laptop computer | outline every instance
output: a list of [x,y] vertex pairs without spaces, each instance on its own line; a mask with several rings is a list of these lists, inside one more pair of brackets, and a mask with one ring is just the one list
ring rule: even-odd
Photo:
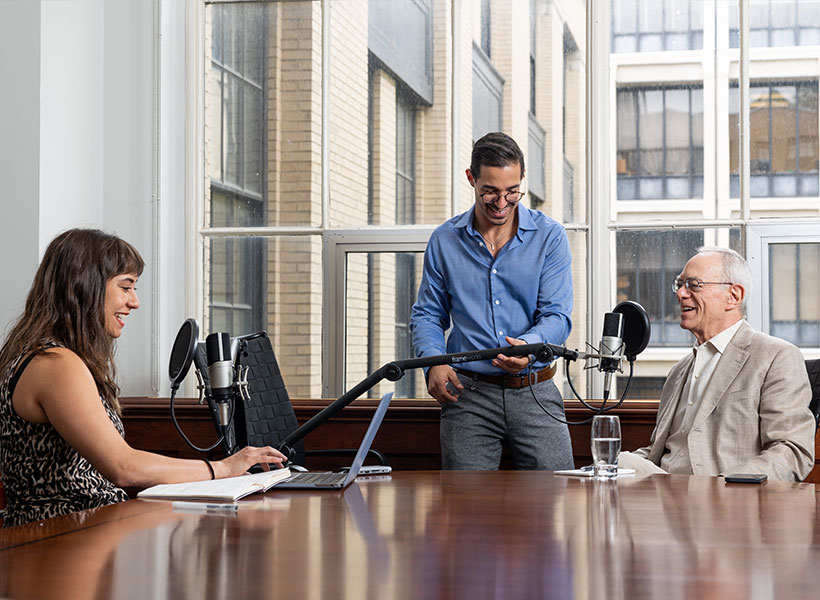
[[356,478],[380,426],[392,397],[393,393],[389,392],[383,395],[360,445],[350,468],[347,472],[300,472],[274,486],[271,490],[286,489],[342,489],[348,486]]

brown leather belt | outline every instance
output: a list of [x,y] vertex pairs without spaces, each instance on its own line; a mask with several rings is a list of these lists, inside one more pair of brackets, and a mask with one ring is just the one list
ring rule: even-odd
[[550,366],[528,375],[490,375],[457,369],[455,369],[456,372],[480,381],[504,387],[518,389],[533,384],[544,382],[550,380],[555,374],[557,370],[557,361]]

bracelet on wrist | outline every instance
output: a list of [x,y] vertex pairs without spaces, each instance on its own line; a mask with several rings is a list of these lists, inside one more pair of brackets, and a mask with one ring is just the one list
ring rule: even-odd
[[215,472],[213,467],[209,460],[205,459],[201,459],[205,462],[211,475],[211,480],[215,480]]

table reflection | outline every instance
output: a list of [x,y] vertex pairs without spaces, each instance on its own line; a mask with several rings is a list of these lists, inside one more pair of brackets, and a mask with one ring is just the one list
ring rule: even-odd
[[277,491],[243,501],[237,513],[222,515],[174,512],[169,502],[136,501],[0,531],[0,597],[40,598],[90,598],[322,598],[576,598],[761,598],[810,597],[815,593],[813,566],[820,563],[817,502],[814,485],[771,482],[762,486],[727,485],[719,478],[660,475],[601,482],[578,478],[560,478],[544,472],[404,472],[379,481],[361,478],[343,492]]

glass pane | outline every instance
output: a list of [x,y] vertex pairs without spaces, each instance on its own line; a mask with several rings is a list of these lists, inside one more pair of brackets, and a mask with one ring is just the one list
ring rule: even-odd
[[261,279],[264,241],[252,238],[213,238],[206,245],[206,254],[211,257],[207,281],[209,282],[210,313],[205,325],[208,332],[219,331],[227,331],[233,336],[246,334],[262,328],[264,314],[263,299],[263,283]]
[[261,3],[250,2],[206,5],[206,39],[211,39],[205,58],[205,116],[204,141],[207,173],[210,179],[206,187],[218,181],[240,194],[258,199],[264,206],[264,218],[253,221],[252,226],[321,225],[321,180],[320,173],[321,145],[321,8],[319,3],[305,2]]
[[267,24],[265,7],[261,4],[249,3],[244,7],[242,39],[243,47],[243,73],[250,82],[261,87],[264,74],[266,46],[265,45]]
[[[411,309],[415,301],[421,277],[423,253],[347,253],[345,300],[345,389],[349,390],[383,365],[393,361],[413,358],[414,354],[409,327]],[[386,392],[395,390],[396,397],[429,398],[422,369],[407,370],[398,382],[383,381],[368,392],[368,397],[377,397]]]
[[666,91],[666,141],[667,155],[666,174],[683,174],[689,172],[690,158],[689,148],[690,144],[690,118],[691,110],[689,104],[689,90],[676,89]]
[[[815,174],[818,170],[818,160],[817,127],[818,117],[816,81],[798,81],[792,83],[755,81],[750,84],[750,114],[751,128],[750,151],[750,167],[752,175],[750,192],[753,197],[803,197],[816,195]],[[737,173],[739,126],[738,116],[739,106],[739,92],[735,83],[731,83],[729,95],[730,173]],[[730,192],[733,197],[737,197],[737,187],[732,183]],[[794,173],[810,173],[805,180]]]
[[[701,88],[684,88],[674,87],[663,89],[622,88],[617,94],[618,126],[618,154],[616,166],[618,177],[618,198],[623,200],[638,197],[642,199],[679,198],[702,197],[703,151],[703,94]],[[628,180],[634,176],[639,178],[634,185]],[[686,175],[685,180],[674,176]]]
[[640,51],[644,52],[670,50],[694,50],[702,48],[703,14],[703,0],[665,0],[661,2],[654,0],[616,0],[611,3],[612,53]]
[[820,159],[820,150],[818,146],[818,82],[798,82],[796,95],[797,107],[797,124],[799,144],[796,148],[798,155],[798,170],[802,172],[810,172],[817,173]]
[[[546,82],[557,77],[550,75],[550,63],[545,56],[548,51],[545,41],[546,26],[540,16],[537,22],[541,23],[537,45],[536,76],[536,112],[532,117],[531,128],[550,133],[544,134],[540,145],[542,161],[539,169],[544,173],[545,185],[544,202],[536,206],[530,203],[531,208],[537,208],[558,221],[563,213],[565,222],[585,223],[587,219],[586,180],[587,133],[585,127],[587,106],[586,95],[586,50],[584,46],[585,34],[575,28],[582,20],[566,24],[563,29],[563,55],[561,80],[563,89],[560,122],[563,126],[561,147],[564,154],[552,151],[549,141],[556,133],[550,124],[550,114],[555,114],[558,108],[550,98],[549,86]],[[563,200],[563,211],[561,209],[561,200],[554,195],[558,174],[562,174],[560,184]],[[584,1],[572,3],[574,10],[585,10]]]
[[278,236],[268,238],[254,237],[236,237],[204,238],[204,251],[206,266],[204,280],[209,296],[202,337],[213,331],[226,331],[235,336],[264,330],[270,336],[290,397],[321,398],[322,305],[321,236],[304,237]]
[[[448,219],[452,200],[449,170],[441,166],[451,163],[450,136],[441,119],[449,113],[445,81],[435,76],[449,71],[448,30],[440,21],[446,14],[432,2],[409,2],[402,0],[365,3],[353,0],[333,2],[332,18],[338,35],[331,35],[330,53],[339,59],[330,62],[330,220],[331,227],[407,224],[436,224]],[[529,61],[529,40],[526,24],[522,41],[526,46],[525,55]],[[489,93],[480,95],[491,105],[501,101]],[[464,133],[469,141],[471,128],[467,127]],[[462,76],[472,78],[472,72],[468,69]],[[477,10],[475,15],[478,26],[481,12]],[[491,109],[480,114],[492,116]],[[501,128],[497,121],[492,130]],[[362,9],[369,11],[362,19]],[[474,30],[480,35],[480,25]]]
[[[569,348],[583,350],[588,347],[586,343],[594,338],[593,332],[588,331],[586,319],[587,315],[587,287],[586,283],[587,245],[587,234],[583,231],[568,231],[568,236],[572,257],[572,270],[574,294],[574,304],[571,316],[572,322],[572,329],[565,345]],[[569,381],[582,398],[588,399],[587,374],[584,361],[577,361],[571,362],[561,361],[555,377],[555,382],[565,399],[573,399],[574,395],[570,386]],[[569,367],[569,380],[566,375],[567,363]]]
[[223,144],[222,111],[223,102],[222,69],[215,67],[210,70],[210,75],[206,82],[206,113],[208,117],[205,123],[205,136],[210,142],[206,167],[208,176],[214,180],[222,181],[222,148]]
[[628,34],[637,32],[637,0],[613,0],[611,3],[612,27],[613,34]]
[[617,97],[617,107],[618,117],[617,121],[618,139],[618,154],[617,171],[618,175],[635,175],[637,171],[637,117],[636,96],[630,91],[619,91]]
[[263,205],[258,200],[246,197],[229,190],[214,186],[211,190],[212,209],[211,214],[211,227],[250,227],[261,224]]
[[243,37],[242,22],[243,7],[236,7],[227,6],[223,7],[216,7],[222,14],[221,18],[218,23],[221,28],[219,35],[222,41],[223,47],[223,65],[229,69],[236,71],[241,71],[242,54],[241,47],[241,38]]
[[774,243],[769,245],[769,294],[770,330],[772,334],[802,347],[820,347],[820,279],[817,275],[820,268],[820,243]]
[[251,86],[245,86],[244,102],[243,153],[242,161],[243,173],[243,187],[249,192],[261,194],[263,184],[262,180],[263,138],[265,132],[261,124],[263,112],[263,104],[262,91]]
[[674,280],[699,247],[704,245],[730,247],[738,251],[739,234],[731,235],[733,230],[722,229],[718,230],[636,231],[622,231],[615,234],[617,277],[617,302],[632,300],[642,305],[650,317],[651,330],[650,347],[677,346],[689,346],[693,339],[689,333],[679,327],[679,308],[672,286]]
[[226,72],[224,95],[225,93],[224,117],[224,144],[223,148],[224,182],[241,187],[240,175],[240,163],[243,158],[240,153],[241,135],[240,123],[243,116],[242,109],[242,90],[239,79]]
[[[820,32],[820,3],[816,0],[750,0],[749,20],[750,24],[750,47],[777,47],[801,45],[802,46],[816,44],[814,35]],[[730,48],[739,48],[738,28],[739,18],[737,3],[733,1],[729,6]],[[805,31],[809,35],[802,35]]]
[[[795,146],[794,142],[796,129],[796,87],[792,85],[779,85],[770,87],[770,100],[772,139],[771,171],[774,173],[793,172],[796,166]],[[794,195],[793,191],[790,195]]]
[[[646,377],[635,375],[632,379],[626,392],[626,398],[629,400],[659,400],[663,386],[666,380],[666,377]],[[619,397],[623,390],[628,378],[623,375],[617,375],[616,379]]]

